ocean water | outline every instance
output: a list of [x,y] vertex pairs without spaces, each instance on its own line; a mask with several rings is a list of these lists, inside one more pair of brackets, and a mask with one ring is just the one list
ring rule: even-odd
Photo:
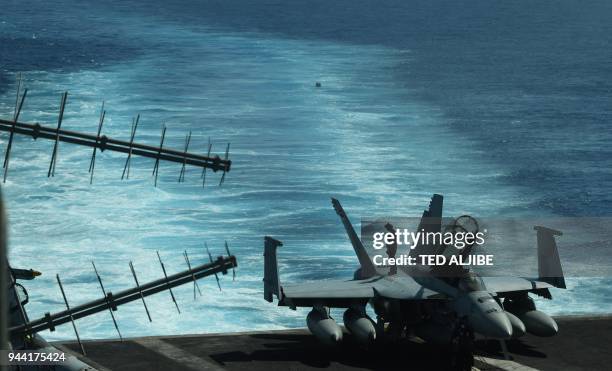
[[[285,242],[279,253],[283,282],[352,277],[357,261],[328,198],[338,197],[357,226],[361,217],[384,215],[418,216],[434,192],[445,194],[445,215],[465,214],[502,218],[610,217],[612,176],[612,130],[611,3],[505,1],[450,2],[298,1],[109,1],[104,3],[68,0],[55,2],[3,0],[0,26],[0,116],[9,118],[13,110],[16,73],[22,72],[29,91],[21,119],[55,125],[61,91],[70,91],[63,128],[95,132],[102,100],[107,110],[104,134],[128,139],[132,117],[142,115],[137,140],[157,145],[162,123],[168,125],[167,146],[181,148],[187,131],[193,131],[191,150],[205,152],[209,136],[215,153],[222,154],[230,141],[233,166],[222,187],[216,187],[220,175],[208,173],[206,188],[202,186],[198,169],[188,169],[185,183],[177,184],[180,165],[161,164],[158,188],[153,187],[151,160],[134,159],[130,181],[120,181],[124,156],[108,153],[98,154],[94,184],[89,186],[88,168],[91,151],[61,143],[55,179],[45,177],[53,142],[15,138],[9,177],[2,190],[9,210],[12,265],[42,270],[43,276],[26,283],[30,296],[29,313],[32,318],[64,308],[54,275],[60,273],[72,305],[100,297],[90,260],[94,259],[108,290],[117,291],[133,285],[128,263],[132,259],[142,282],[162,276],[155,252],[159,250],[170,273],[187,268],[181,253],[187,249],[194,265],[208,260],[203,247],[206,241],[215,255],[222,254],[225,239],[238,259],[237,281],[223,275],[220,293],[213,278],[199,281],[205,295],[194,301],[189,284],[175,291],[183,314],[179,315],[166,292],[147,299],[154,321],[150,325],[139,302],[122,306],[116,314],[123,336],[233,331],[304,326],[307,310],[290,311],[262,300],[263,236],[271,235]],[[607,313],[612,303],[609,238],[604,233],[598,248],[559,241],[562,260],[571,273],[568,292],[554,291],[555,300],[538,304],[553,314]],[[83,338],[103,338],[116,336],[107,312],[77,322]],[[44,336],[50,339],[73,337],[68,325]],[[581,256],[593,264],[577,264]]]

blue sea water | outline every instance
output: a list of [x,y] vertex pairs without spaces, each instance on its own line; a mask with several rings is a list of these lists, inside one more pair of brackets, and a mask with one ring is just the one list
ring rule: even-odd
[[[179,316],[165,292],[148,299],[154,322],[150,325],[140,304],[123,305],[116,314],[124,336],[213,332],[303,326],[306,310],[290,311],[264,302],[261,290],[263,235],[272,235],[286,243],[279,252],[283,282],[351,277],[357,262],[328,198],[339,197],[354,222],[371,215],[418,215],[434,192],[445,194],[446,215],[470,214],[497,217],[609,217],[612,204],[612,131],[609,127],[612,116],[612,4],[605,1],[583,4],[577,1],[543,2],[457,1],[221,1],[23,1],[3,0],[0,15],[0,116],[9,118],[13,110],[16,72],[22,72],[29,91],[22,119],[54,125],[62,91],[70,91],[63,128],[95,132],[102,99],[108,111],[104,134],[128,139],[132,117],[142,115],[137,140],[157,144],[162,123],[168,125],[167,146],[181,148],[186,132],[193,131],[192,149],[205,152],[208,136],[220,155],[230,141],[233,166],[223,187],[214,186],[220,175],[208,173],[209,184],[202,188],[198,169],[188,169],[186,183],[176,184],[180,166],[162,164],[157,189],[151,180],[152,160],[134,159],[130,181],[120,181],[124,156],[106,153],[98,156],[94,185],[88,185],[89,150],[61,144],[55,179],[45,177],[53,143],[16,137],[8,182],[2,187],[10,218],[11,260],[14,266],[33,267],[44,274],[28,284],[30,317],[62,309],[63,303],[53,275],[60,273],[72,304],[100,297],[90,261],[94,259],[108,289],[115,291],[132,286],[128,262],[132,259],[142,281],[162,276],[155,253],[158,249],[171,273],[185,268],[182,252],[187,249],[194,263],[206,262],[204,241],[219,255],[226,238],[239,261],[237,282],[224,275],[221,294],[212,278],[200,281],[205,294],[194,302],[190,285],[176,290],[182,312]],[[553,314],[610,312],[610,248],[584,250],[596,255],[597,277],[586,267],[572,270],[568,292],[554,291],[555,301],[540,304]],[[83,338],[115,337],[106,312],[78,322]],[[71,329],[67,325],[45,336],[51,339],[71,337]],[[573,249],[560,241],[562,259]]]

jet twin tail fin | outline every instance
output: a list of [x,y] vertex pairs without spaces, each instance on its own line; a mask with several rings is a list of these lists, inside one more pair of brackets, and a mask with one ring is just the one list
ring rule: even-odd
[[417,230],[419,231],[423,229],[428,232],[440,232],[441,230],[442,217],[443,201],[443,196],[439,194],[434,194],[432,197],[427,210],[424,210],[419,226]]
[[[443,205],[443,196],[439,194],[433,194],[428,209],[424,210],[419,224],[417,228],[417,232],[430,233],[434,233],[441,232]],[[436,250],[437,246],[424,245],[419,243],[408,253],[412,257],[416,257],[423,255],[433,254]]]
[[375,276],[377,273],[374,265],[352,225],[340,203],[336,198],[332,198],[332,204],[336,212],[340,218],[344,226],[359,261],[360,265],[360,275],[362,279],[369,278]]

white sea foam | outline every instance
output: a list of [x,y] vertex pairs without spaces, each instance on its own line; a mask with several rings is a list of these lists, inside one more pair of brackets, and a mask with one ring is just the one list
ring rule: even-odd
[[[497,181],[504,172],[483,160],[475,144],[448,131],[439,108],[406,98],[410,92],[388,73],[397,63],[406,61],[406,53],[383,47],[349,45],[329,42],[289,40],[256,33],[240,35],[202,29],[182,29],[137,19],[129,23],[133,37],[154,38],[165,47],[94,71],[56,72],[50,71],[28,72],[25,79],[30,91],[22,119],[55,125],[60,91],[70,90],[63,128],[94,132],[102,99],[108,111],[103,134],[128,139],[132,117],[142,114],[136,140],[157,144],[162,122],[168,125],[166,146],[180,148],[186,131],[193,130],[192,150],[205,152],[207,137],[213,138],[214,152],[222,155],[227,141],[231,142],[233,166],[222,189],[215,186],[220,174],[208,173],[209,184],[202,190],[199,170],[188,169],[185,184],[176,184],[180,166],[161,164],[159,187],[154,189],[150,175],[152,160],[134,159],[130,181],[119,181],[125,156],[106,153],[98,155],[94,184],[90,186],[87,170],[91,151],[61,143],[55,179],[47,179],[46,174],[52,143],[17,137],[12,153],[9,180],[3,189],[10,213],[11,258],[14,266],[35,268],[45,274],[26,285],[30,293],[30,318],[63,309],[53,275],[61,274],[72,305],[100,296],[89,262],[94,259],[109,290],[116,291],[133,285],[127,262],[133,260],[141,282],[161,277],[154,250],[160,251],[170,272],[186,268],[181,252],[188,249],[194,263],[207,261],[202,245],[206,240],[215,255],[223,253],[223,239],[227,239],[239,262],[237,282],[222,276],[223,293],[219,293],[213,277],[200,281],[205,295],[193,302],[191,285],[175,290],[183,313],[179,316],[166,292],[147,299],[155,322],[150,326],[139,303],[122,306],[116,314],[124,336],[175,333],[214,332],[304,326],[305,310],[287,311],[263,301],[261,286],[263,235],[274,235],[287,243],[280,253],[282,279],[297,281],[314,276],[349,278],[357,263],[329,201],[330,196],[339,197],[355,223],[362,215],[419,215],[433,192],[444,193],[449,216],[463,212],[493,214],[533,201],[523,192]],[[115,337],[112,323],[101,313],[78,323],[83,338]],[[545,306],[556,313],[584,310],[581,299],[593,289],[586,286]],[[14,97],[9,92],[0,98],[0,112],[9,116]],[[69,325],[46,337],[53,339],[72,337]],[[314,89],[315,80],[323,85]]]

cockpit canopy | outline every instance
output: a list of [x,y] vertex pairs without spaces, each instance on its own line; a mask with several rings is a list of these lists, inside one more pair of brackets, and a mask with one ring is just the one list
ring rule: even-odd
[[470,271],[466,276],[460,279],[458,285],[460,290],[468,292],[481,291],[485,291],[484,285],[480,277]]

